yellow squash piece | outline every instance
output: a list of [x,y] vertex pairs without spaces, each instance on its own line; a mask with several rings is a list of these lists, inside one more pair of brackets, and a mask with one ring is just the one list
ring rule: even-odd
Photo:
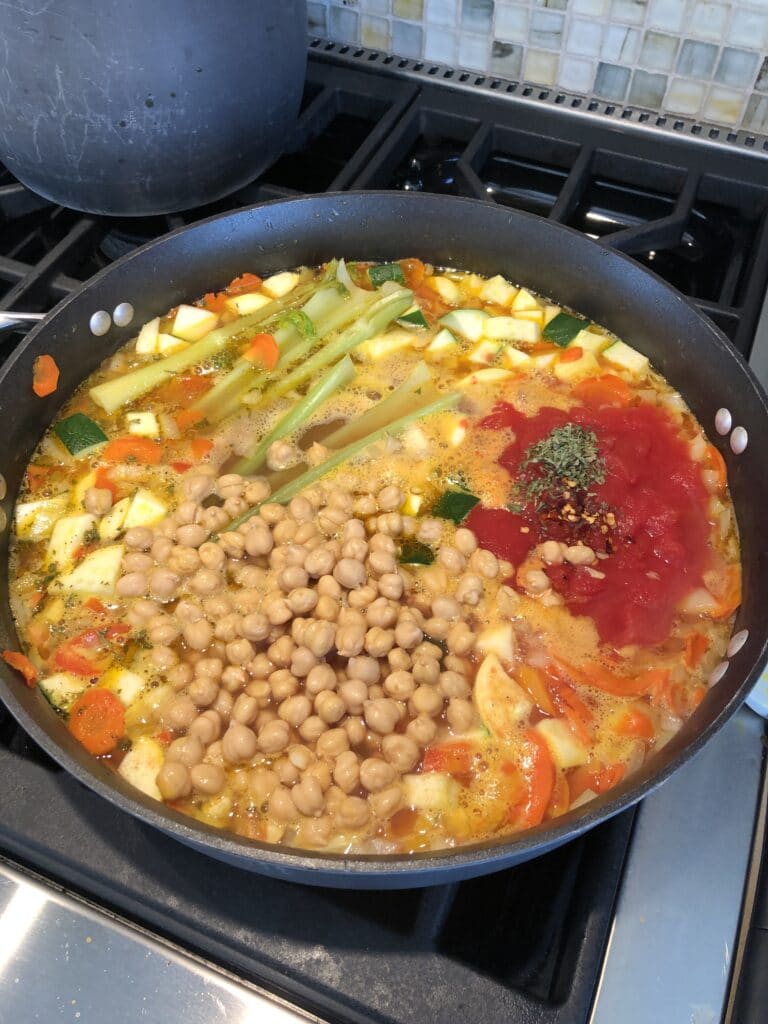
[[509,740],[517,728],[532,712],[534,705],[525,691],[504,669],[497,655],[492,652],[484,658],[476,677],[474,689],[474,699],[477,709],[484,724],[496,738],[505,741]]
[[132,746],[121,762],[118,772],[124,779],[149,796],[161,801],[162,796],[156,782],[157,776],[164,762],[164,751],[162,745],[156,740],[148,736],[140,736],[134,741]]
[[72,591],[102,597],[114,594],[116,584],[120,574],[124,549],[122,543],[98,549],[85,556],[79,564],[69,572],[54,579],[49,588],[51,592],[60,591]]
[[65,512],[69,503],[69,495],[65,493],[54,497],[21,503],[16,506],[15,515],[15,526],[17,535],[21,540],[38,541],[50,536],[56,522]]

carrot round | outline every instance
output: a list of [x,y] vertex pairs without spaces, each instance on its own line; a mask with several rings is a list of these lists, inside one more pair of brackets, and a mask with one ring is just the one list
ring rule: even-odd
[[148,438],[135,436],[124,436],[110,441],[104,449],[103,456],[106,462],[115,463],[135,462],[146,465],[156,465],[161,461],[163,453],[162,447]]
[[179,429],[184,432],[201,421],[205,418],[203,413],[193,409],[183,409],[176,413],[174,418]]
[[113,692],[97,687],[86,690],[71,708],[68,724],[68,729],[87,751],[95,755],[102,755],[114,750],[118,742],[125,735],[125,712],[122,703]]
[[574,385],[574,393],[585,405],[596,406],[616,406],[621,407],[629,405],[633,399],[632,391],[625,381],[613,374],[605,374],[600,376],[584,380]]
[[423,758],[422,767],[424,772],[442,772],[452,774],[466,774],[470,772],[473,751],[471,745],[464,741],[456,741],[428,748],[425,752]]
[[268,333],[260,333],[253,337],[244,353],[243,357],[251,362],[258,363],[268,369],[273,369],[277,364],[279,357],[279,350],[274,336]]
[[13,668],[21,673],[27,685],[31,687],[36,683],[38,676],[37,670],[30,660],[22,653],[10,650],[4,650],[1,654],[4,661]]
[[246,272],[232,280],[226,288],[227,295],[234,296],[257,290],[262,286],[262,278],[252,273]]
[[44,353],[36,358],[33,365],[33,391],[39,397],[44,397],[56,391],[59,378],[59,369],[53,357]]
[[193,438],[190,445],[193,457],[198,461],[204,458],[213,448],[213,443],[209,438],[199,437],[197,438]]
[[565,349],[559,359],[559,363],[568,363],[577,361],[583,357],[583,349],[579,346],[572,346]]
[[614,730],[618,735],[631,738],[637,738],[649,741],[654,738],[655,732],[652,719],[646,712],[636,707],[629,707],[621,716],[616,723]]

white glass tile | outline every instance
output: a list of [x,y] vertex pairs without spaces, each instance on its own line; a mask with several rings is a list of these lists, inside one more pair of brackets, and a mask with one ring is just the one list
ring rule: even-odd
[[327,9],[324,4],[311,2],[307,4],[308,16],[308,28],[310,35],[316,35],[325,36],[327,33]]
[[421,21],[423,17],[424,9],[424,0],[391,0],[392,4],[392,13],[396,18]]
[[697,0],[693,7],[693,11],[687,29],[694,36],[701,39],[721,40],[724,32],[729,8],[723,4],[708,2],[708,0]]
[[607,28],[600,54],[604,60],[633,64],[637,61],[640,48],[640,30],[618,25],[611,25]]
[[495,74],[505,78],[514,79],[519,79],[521,76],[524,48],[519,44],[497,41],[493,41],[490,70]]
[[702,115],[705,119],[728,125],[733,125],[739,122],[742,109],[744,105],[744,94],[740,92],[713,85],[704,104]]
[[754,81],[757,70],[759,59],[758,53],[727,47],[722,52],[714,77],[716,82],[735,87],[751,87]]
[[360,41],[363,46],[376,50],[386,50],[390,48],[390,25],[386,19],[362,15],[360,21]]
[[727,35],[728,43],[763,49],[768,43],[768,13],[761,11],[737,8],[733,13]]
[[334,6],[330,8],[330,20],[329,29],[331,38],[335,41],[357,43],[359,40],[359,17],[357,12],[347,8]]
[[610,16],[612,21],[616,21],[633,24],[642,24],[644,20],[646,12],[646,0],[613,0],[611,7]]
[[768,93],[768,56],[763,61],[756,81],[755,88],[758,92]]
[[684,40],[678,59],[676,71],[680,74],[688,77],[709,78],[714,68],[717,55],[717,47],[710,43],[691,40]]
[[768,133],[768,96],[762,95],[755,93],[751,97],[748,103],[744,119],[744,126],[749,130],[762,133]]
[[640,64],[646,68],[664,71],[669,71],[673,67],[679,43],[679,39],[673,36],[653,31],[647,31],[644,38],[640,55]]
[[663,74],[653,73],[641,70],[636,70],[633,75],[628,97],[628,103],[634,106],[639,106],[655,110],[660,108],[667,86],[667,76]]
[[691,117],[698,116],[705,97],[706,87],[701,83],[684,79],[675,79],[670,83],[663,104],[663,109],[670,112]]
[[390,13],[390,0],[360,0],[360,12],[382,15],[386,15]]
[[404,22],[395,20],[392,24],[392,48],[395,53],[401,56],[417,59],[423,56],[423,31],[421,27]]
[[458,0],[426,0],[426,16],[427,22],[452,27],[456,27],[458,23]]
[[571,11],[575,14],[580,14],[598,17],[602,17],[606,15],[609,8],[610,0],[572,0],[570,7]]
[[490,52],[490,43],[489,38],[461,33],[459,37],[459,66],[475,70],[487,71]]
[[651,0],[648,11],[647,20],[648,26],[674,32],[680,32],[683,26],[686,5],[685,0]]
[[525,56],[523,76],[526,81],[537,85],[548,86],[554,85],[557,80],[558,64],[558,55],[551,53],[533,49],[529,49]]
[[497,6],[495,12],[495,24],[494,31],[495,37],[506,41],[523,42],[527,41],[528,35],[529,12],[528,8],[517,5],[501,7]]
[[594,92],[598,97],[615,102],[623,102],[626,96],[630,78],[630,72],[629,68],[599,62],[595,81]]
[[564,22],[564,18],[562,14],[547,10],[535,10],[531,17],[529,40],[531,46],[557,50],[561,50]]
[[493,0],[461,0],[461,29],[481,33],[490,31],[492,22],[494,5]]
[[564,89],[574,92],[588,94],[592,91],[595,71],[593,62],[585,59],[571,56],[565,56],[561,58],[558,76],[558,85]]
[[426,29],[424,56],[428,60],[450,65],[456,64],[458,52],[458,40],[456,32],[438,26],[428,25]]
[[566,48],[569,53],[585,56],[597,56],[600,52],[603,35],[603,25],[599,22],[590,20],[575,18],[571,22],[568,34]]

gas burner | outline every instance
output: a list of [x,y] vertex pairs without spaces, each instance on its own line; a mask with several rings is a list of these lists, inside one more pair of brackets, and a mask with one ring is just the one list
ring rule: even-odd
[[451,144],[431,143],[425,142],[414,150],[395,173],[392,183],[393,187],[400,190],[459,195],[464,194],[460,183],[457,179],[457,165],[462,156],[463,147]]

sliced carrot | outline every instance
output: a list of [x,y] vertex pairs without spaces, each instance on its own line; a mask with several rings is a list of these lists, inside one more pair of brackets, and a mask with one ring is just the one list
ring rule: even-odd
[[441,301],[436,292],[425,283],[413,289],[414,295],[421,310],[428,317],[434,320],[447,313],[450,307]]
[[717,474],[717,488],[719,492],[725,491],[727,484],[727,467],[724,459],[720,451],[714,445],[710,444],[706,447],[705,458],[705,467]]
[[516,672],[516,677],[521,686],[526,690],[541,711],[550,716],[554,716],[556,712],[543,675],[538,669],[524,663]]
[[587,746],[592,742],[594,718],[591,711],[581,699],[573,687],[563,681],[553,681],[550,685],[550,692],[552,700],[560,714],[565,717],[572,731],[579,740]]
[[201,421],[205,418],[204,413],[193,409],[182,409],[175,414],[175,421],[180,430],[184,432]]
[[59,378],[59,369],[53,357],[44,353],[36,358],[33,365],[33,391],[39,397],[44,397],[56,391]]
[[722,594],[719,598],[717,607],[712,617],[716,619],[728,618],[737,610],[741,603],[741,565],[729,566],[727,574],[727,581]]
[[558,353],[562,351],[559,347],[552,343],[539,341],[535,343],[525,350],[530,354],[545,354]]
[[421,286],[426,276],[426,269],[424,263],[416,257],[399,261],[408,288],[415,289]]
[[134,462],[146,465],[155,465],[161,462],[163,451],[161,446],[149,438],[134,436],[124,436],[108,442],[103,452],[103,458],[110,463],[119,463]]
[[583,357],[583,349],[579,346],[570,346],[564,350],[560,356],[558,362],[563,363],[569,363],[577,361]]
[[154,394],[159,401],[167,405],[185,407],[208,391],[213,385],[213,375],[191,374],[184,374],[172,378],[156,389]]
[[546,817],[551,819],[558,817],[567,812],[570,806],[571,799],[570,794],[569,785],[564,773],[560,771],[556,771],[553,791],[546,812]]
[[591,760],[585,765],[579,766],[571,770],[568,774],[568,780],[571,802],[573,802],[587,790],[590,790],[597,794],[605,792],[616,785],[623,779],[626,770],[625,765],[620,762],[610,765],[605,765],[601,760]]
[[634,677],[626,677],[609,672],[606,668],[598,663],[588,663],[581,669],[564,663],[554,663],[551,667],[558,675],[561,667],[570,678],[581,685],[590,686],[619,697],[627,697],[642,696],[649,693],[655,680],[650,673],[646,672]]
[[105,639],[112,642],[120,645],[124,644],[128,634],[130,634],[132,628],[128,623],[122,622],[116,622],[107,627],[104,633]]
[[213,448],[213,443],[209,438],[193,438],[190,445],[194,458],[198,461],[204,458]]
[[114,750],[120,740],[125,734],[125,713],[123,705],[115,694],[105,689],[96,687],[86,690],[73,705],[69,716],[68,729],[90,754],[102,755]]
[[655,733],[653,721],[648,713],[636,706],[632,706],[625,710],[615,723],[613,729],[620,736],[642,739],[648,741],[653,740]]
[[4,661],[13,668],[20,672],[24,678],[26,685],[30,687],[34,686],[38,678],[38,674],[37,670],[30,660],[22,653],[10,650],[4,650],[0,653]]
[[108,609],[98,598],[90,597],[84,603],[86,607],[100,615],[108,615]]
[[61,645],[54,654],[54,664],[65,671],[78,675],[89,677],[95,677],[101,674],[109,664],[109,658],[97,657],[93,658],[86,655],[78,648],[92,646],[78,637],[76,641],[70,641]]
[[243,355],[248,361],[262,365],[265,369],[273,369],[277,364],[279,357],[279,349],[274,336],[268,333],[260,333],[253,337]]
[[174,735],[171,731],[167,730],[162,730],[154,735],[154,738],[159,742],[166,746],[170,744],[174,739]]
[[685,642],[685,651],[684,658],[685,664],[688,669],[693,670],[699,665],[710,646],[710,641],[707,636],[697,631],[693,631],[687,635]]
[[633,401],[634,395],[628,384],[619,377],[613,374],[605,374],[600,376],[586,379],[576,384],[573,389],[574,393],[585,405],[598,406],[627,406]]
[[192,467],[192,463],[183,461],[175,461],[170,463],[171,467],[178,473],[183,473],[187,471]]
[[473,751],[473,747],[466,741],[456,741],[425,749],[422,766],[423,772],[442,772],[452,774],[465,775],[470,773]]
[[96,476],[94,486],[99,489],[105,489],[111,491],[113,502],[117,499],[119,491],[118,485],[113,482],[109,475],[109,468],[100,465],[96,471]]
[[31,610],[37,608],[44,598],[45,594],[44,590],[40,590],[30,594],[27,598],[27,601]]
[[44,485],[53,467],[30,464],[27,468],[27,479],[30,489],[35,490]]
[[230,296],[234,296],[257,290],[260,288],[263,282],[262,278],[252,273],[247,272],[232,280],[226,287],[226,293]]
[[593,787],[597,793],[602,793],[616,786],[623,779],[626,772],[626,766],[620,762],[614,764],[605,766],[602,770],[593,776]]
[[551,798],[555,783],[555,767],[548,746],[535,730],[529,729],[525,734],[521,764],[521,770],[527,786],[527,794],[518,814],[518,822],[525,827],[532,827],[542,822]]
[[215,293],[211,292],[204,294],[201,304],[205,308],[210,312],[221,313],[227,309],[226,304],[228,296],[225,291]]

